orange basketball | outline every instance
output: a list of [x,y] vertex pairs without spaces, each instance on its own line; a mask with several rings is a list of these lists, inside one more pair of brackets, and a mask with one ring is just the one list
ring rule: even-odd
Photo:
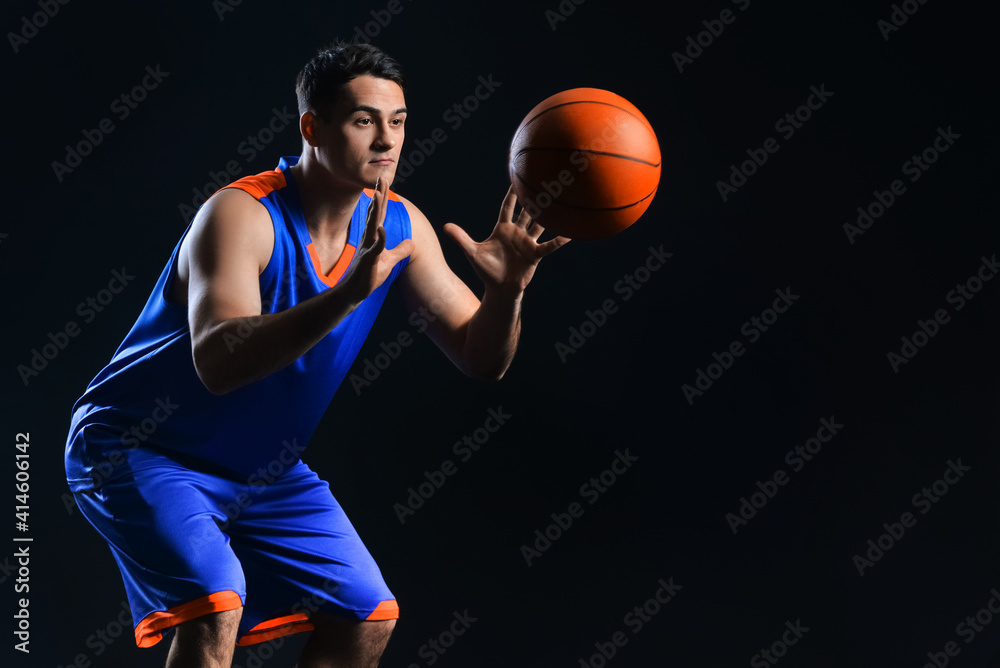
[[661,165],[660,151],[655,134],[643,114],[624,98],[605,90],[590,88],[577,88],[555,94],[533,108],[518,127],[511,144],[509,164],[510,177],[519,202],[532,218],[552,233],[580,240],[605,238],[620,232],[635,222],[649,206],[658,187]]

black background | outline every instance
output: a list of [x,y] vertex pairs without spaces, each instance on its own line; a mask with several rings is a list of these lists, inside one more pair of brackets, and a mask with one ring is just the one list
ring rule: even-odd
[[[549,25],[560,3],[401,2],[398,15],[385,14],[387,3],[243,2],[222,13],[210,0],[175,5],[74,0],[16,50],[4,40],[4,121],[8,191],[0,247],[5,302],[3,431],[11,481],[17,432],[30,432],[31,513],[30,536],[30,656],[12,651],[15,572],[3,562],[5,651],[15,666],[70,666],[80,654],[93,666],[161,666],[169,643],[138,651],[127,631],[106,645],[95,633],[114,633],[125,592],[108,549],[67,500],[62,455],[71,406],[127,333],[187,222],[180,208],[232,159],[242,175],[265,171],[301,149],[295,126],[283,130],[250,162],[238,147],[284,107],[294,111],[293,77],[321,43],[365,29],[409,74],[407,150],[442,127],[448,138],[395,190],[416,202],[437,228],[452,220],[480,239],[489,233],[507,185],[506,158],[513,130],[535,103],[561,90],[582,86],[613,90],[641,108],[658,135],[664,160],[660,189],[643,219],[614,239],[572,243],[543,262],[525,298],[519,355],[502,383],[483,386],[465,378],[412,326],[398,300],[391,297],[351,373],[404,330],[415,340],[360,394],[345,382],[306,454],[352,517],[401,603],[402,616],[383,666],[701,666],[746,665],[797,622],[809,629],[778,663],[783,666],[923,666],[951,640],[960,650],[949,666],[1000,666],[1000,619],[968,638],[956,626],[985,607],[1000,584],[996,446],[998,435],[997,328],[1000,282],[990,281],[959,311],[946,295],[1000,250],[996,198],[995,23],[983,3],[926,2],[886,39],[878,24],[895,11],[891,3],[700,2],[672,4],[563,1],[565,20]],[[459,470],[402,525],[393,509],[446,458]],[[853,245],[842,227],[897,178],[907,189]],[[771,136],[781,148],[724,202],[716,184]],[[530,567],[520,551],[575,500],[586,510]],[[894,370],[886,357],[940,308],[951,318],[909,362]],[[60,182],[51,166],[106,116],[116,128]],[[781,467],[791,478],[735,535],[726,519]],[[681,390],[737,339],[747,350],[691,405]],[[17,369],[71,320],[81,331],[26,385]],[[861,576],[853,560],[908,510],[917,522]],[[489,408],[512,416],[468,462],[458,462],[451,445],[483,425]],[[304,635],[267,648],[237,649],[236,665],[291,666]],[[156,65],[169,74],[127,118],[119,120],[109,106]],[[815,435],[824,417],[844,426],[801,471],[792,472],[784,454]],[[591,506],[579,489],[625,449],[638,460]],[[726,8],[736,17],[682,72],[671,58]],[[556,349],[609,297],[619,307],[579,350],[561,359]],[[75,310],[123,268],[136,278],[90,323]],[[790,139],[776,132],[775,122],[807,101],[811,85],[833,94]],[[773,303],[778,288],[800,297],[754,344],[740,330]],[[636,633],[625,615],[655,595],[662,577],[684,587]],[[913,183],[902,164],[932,144],[941,127],[960,137]],[[925,515],[911,501],[958,460],[969,469]],[[627,300],[614,287],[660,247],[674,255]],[[442,114],[475,92],[480,75],[501,83],[457,129]],[[424,646],[464,611],[477,620],[441,655]],[[4,6],[0,29],[18,33],[39,4],[21,0]],[[450,265],[478,291],[479,283],[455,244],[442,240]],[[590,658],[620,630],[628,642],[606,661]],[[13,514],[13,481],[0,487]]]

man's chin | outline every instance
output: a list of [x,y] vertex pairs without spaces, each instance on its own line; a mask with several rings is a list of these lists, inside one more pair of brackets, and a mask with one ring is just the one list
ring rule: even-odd
[[391,187],[394,180],[396,169],[396,163],[394,162],[390,165],[379,165],[372,163],[368,165],[374,169],[370,171],[375,177],[365,177],[371,179],[371,184],[365,187],[374,189],[375,179],[386,180]]

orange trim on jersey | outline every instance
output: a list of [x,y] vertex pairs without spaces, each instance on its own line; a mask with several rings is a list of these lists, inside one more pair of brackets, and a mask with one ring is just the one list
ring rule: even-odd
[[374,610],[366,619],[366,621],[378,621],[399,619],[399,608],[396,600],[387,600],[379,603]]
[[[388,194],[389,201],[393,201],[400,202],[401,200],[397,194],[390,190],[389,189]],[[363,189],[364,194],[370,198],[373,198],[375,191],[374,189]]]
[[135,628],[136,643],[138,647],[143,648],[151,647],[159,642],[167,630],[174,626],[192,619],[209,614],[241,608],[243,604],[242,600],[236,592],[230,591],[223,591],[207,595],[180,605],[165,611],[152,612],[144,618],[140,622]]
[[[356,247],[350,244],[346,245],[344,250],[337,262],[328,274],[323,273],[322,264],[313,243],[311,241],[306,247],[312,261],[317,276],[327,285],[331,287],[335,285],[340,279],[346,270],[353,258]],[[388,191],[389,200],[399,202],[401,201],[398,196],[392,190]],[[363,189],[364,194],[371,198],[374,196],[374,189]]]
[[302,632],[313,630],[315,626],[309,620],[308,613],[296,613],[265,621],[255,626],[242,636],[236,644],[241,647],[268,641],[275,638]]
[[337,262],[328,274],[324,274],[319,256],[313,242],[311,242],[306,246],[311,259],[316,273],[321,280],[328,286],[334,286],[346,270],[353,258],[356,247],[350,244],[346,244],[345,248]]
[[264,198],[272,192],[284,188],[287,184],[285,176],[283,172],[279,170],[270,171],[244,177],[224,187],[225,188],[236,188],[241,189],[250,194],[257,199]]

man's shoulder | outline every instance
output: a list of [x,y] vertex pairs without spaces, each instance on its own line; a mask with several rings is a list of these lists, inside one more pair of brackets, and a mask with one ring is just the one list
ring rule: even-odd
[[412,202],[404,196],[396,194],[390,191],[390,201],[392,201],[392,195],[395,195],[397,201],[402,204],[408,215],[414,239],[420,231],[420,233],[433,232],[429,221],[422,211]]
[[213,195],[203,206],[195,220],[195,223],[229,226],[234,225],[255,225],[259,226],[266,223],[269,228],[271,224],[271,217],[268,207],[252,192],[244,188],[226,187]]
[[274,223],[270,211],[261,200],[242,188],[224,188],[213,195],[200,209],[181,245],[181,270],[185,269],[192,252],[212,264],[216,261],[208,259],[233,254],[242,254],[256,259],[262,270],[270,257],[275,241]]
[[256,199],[262,199],[274,192],[287,187],[287,180],[283,171],[275,169],[243,177],[224,187],[221,192],[230,189],[234,189],[244,191]]

